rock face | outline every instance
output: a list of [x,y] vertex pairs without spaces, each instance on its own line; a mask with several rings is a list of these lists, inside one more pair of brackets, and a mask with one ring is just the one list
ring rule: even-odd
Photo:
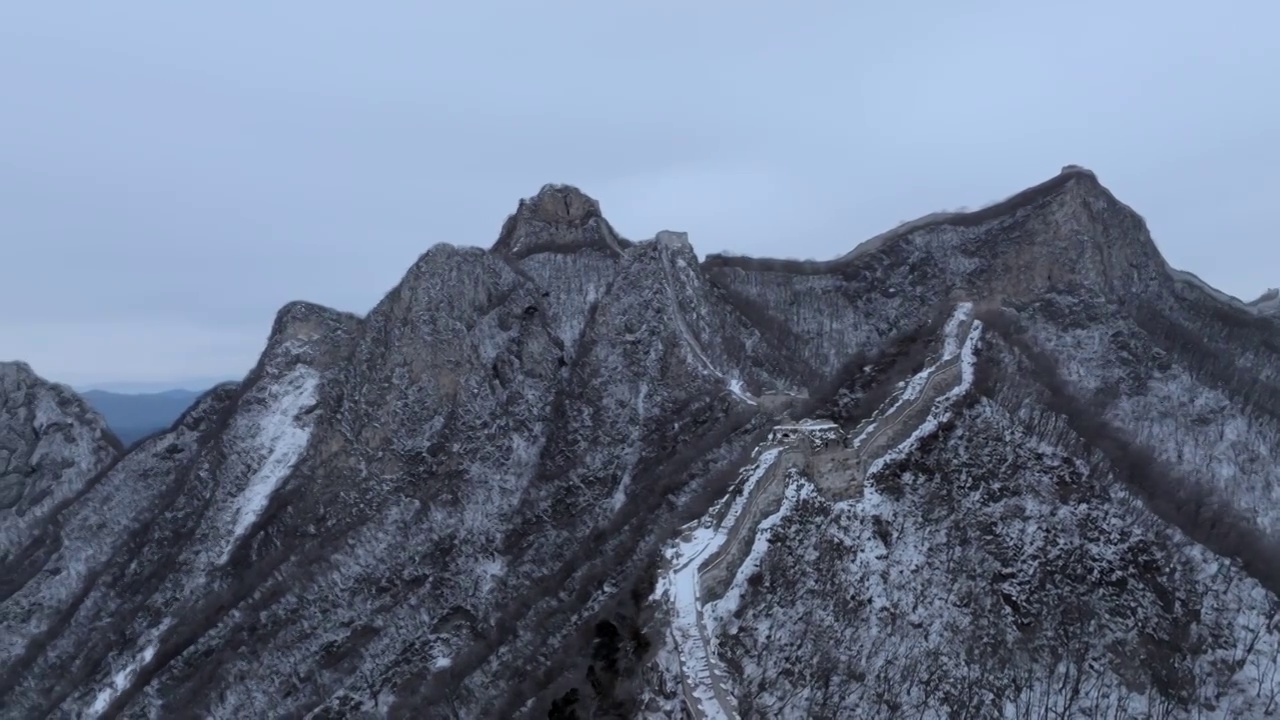
[[5,369],[0,451],[5,548],[0,551],[0,716],[173,717],[891,717],[1021,717],[1048,707],[1063,716],[1247,717],[1275,706],[1280,509],[1280,323],[1167,267],[1138,216],[1078,167],[977,213],[930,215],[864,243],[840,259],[811,263],[714,256],[700,263],[683,232],[635,243],[616,236],[593,199],[568,186],[549,186],[520,204],[491,250],[434,246],[365,318],[295,302],[281,310],[259,364],[243,381],[210,390],[172,427],[121,455],[99,420],[66,390],[36,382],[23,365]]
[[96,473],[116,458],[122,448],[101,417],[70,389],[41,379],[25,363],[4,361],[0,366],[0,558],[13,558],[26,551],[61,507],[83,492]]
[[630,243],[620,238],[601,214],[599,203],[572,186],[550,184],[543,187],[536,196],[521,201],[515,214],[509,217],[493,250],[513,257],[522,258],[540,252],[571,252],[585,248],[595,248],[621,254]]

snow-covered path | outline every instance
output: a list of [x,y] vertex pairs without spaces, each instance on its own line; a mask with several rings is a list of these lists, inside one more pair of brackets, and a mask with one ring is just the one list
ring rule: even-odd
[[715,660],[702,610],[700,579],[702,566],[740,530],[740,520],[749,515],[749,510],[759,496],[755,486],[765,480],[781,452],[782,448],[772,448],[759,453],[748,473],[741,492],[721,522],[716,526],[701,523],[687,530],[676,544],[669,557],[671,568],[668,574],[675,615],[672,631],[679,655],[685,701],[696,718],[722,720],[738,717],[735,704],[719,663]]
[[[684,702],[696,720],[735,720],[740,717],[729,681],[712,643],[716,628],[709,625],[702,594],[702,576],[717,566],[742,539],[766,487],[786,480],[780,457],[788,448],[776,443],[758,449],[755,459],[744,471],[745,478],[735,499],[719,522],[713,521],[714,511],[687,528],[668,553],[665,583],[673,604],[672,636],[678,656]],[[972,318],[972,303],[959,304],[944,329],[943,349],[936,361],[902,383],[901,387],[869,421],[861,426],[854,447],[857,468],[872,472],[940,424],[940,413],[950,412],[951,401],[966,391],[972,382],[976,346],[981,324]],[[893,441],[908,424],[912,429],[901,442]],[[853,482],[861,482],[863,473],[857,472]],[[790,437],[785,433],[774,433],[775,437]]]

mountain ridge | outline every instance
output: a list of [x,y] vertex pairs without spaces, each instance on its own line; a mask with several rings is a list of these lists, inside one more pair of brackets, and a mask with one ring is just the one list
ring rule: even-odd
[[[1127,271],[1143,270],[1145,260],[1166,270],[1178,292],[1202,293],[1233,309],[1266,318],[1273,316],[1274,291],[1247,303],[1216,289],[1189,272],[1172,268],[1156,246],[1142,216],[1114,196],[1090,169],[1068,164],[1056,175],[993,204],[972,211],[932,213],[907,222],[858,244],[853,250],[828,260],[797,260],[710,253],[698,263],[703,270],[742,269],[803,274],[835,274],[857,272],[860,263],[917,233],[952,227],[980,227],[1058,200],[1063,215],[1085,215],[1087,221],[1099,221],[1090,215],[1109,205],[1123,224],[1123,235],[1135,238],[1136,246],[1117,255],[1115,250],[1081,248],[1071,244],[1072,238],[1062,238],[1065,249],[1049,258],[1034,258],[1031,273],[1025,264],[1009,264],[1006,275],[1039,278],[1046,275],[1050,281],[1034,283],[1032,288],[1013,287],[1010,294],[1033,296],[1063,279],[1053,280],[1054,269],[1072,268],[1080,250],[1100,257],[1103,274],[1116,271],[1122,275],[1108,282],[1117,296],[1123,295],[1121,279]],[[657,237],[639,241],[627,240],[612,229],[596,200],[571,184],[547,184],[536,194],[521,200],[488,252],[515,262],[546,253],[602,252],[602,257],[620,259],[635,246],[657,242]],[[983,295],[983,289],[993,285],[988,277],[962,290],[969,295]],[[1146,266],[1148,283],[1164,283],[1165,279]],[[445,243],[444,247],[463,248]]]
[[[1097,694],[1046,694],[1066,712],[1164,708],[1178,718],[1212,706],[1253,708],[1248,693],[1280,692],[1265,670],[1280,642],[1263,619],[1275,596],[1247,574],[1268,575],[1252,547],[1215,545],[1225,560],[1186,538],[1254,537],[1264,546],[1280,537],[1280,478],[1269,450],[1280,446],[1280,339],[1271,320],[1237,310],[1171,275],[1140,218],[1082,169],[1070,168],[978,217],[917,220],[810,272],[811,266],[698,258],[684,233],[664,231],[637,243],[616,236],[594,201],[574,187],[550,185],[520,203],[490,250],[441,244],[426,250],[366,316],[297,301],[280,308],[261,357],[243,381],[207,391],[172,427],[92,462],[52,516],[0,553],[0,576],[17,578],[0,599],[0,706],[19,714],[347,717],[666,717],[698,710],[705,679],[682,664],[672,618],[693,608],[717,662],[713,683],[721,712],[790,717],[870,717],[893,708],[996,716],[1049,691],[1019,672],[1070,673]],[[687,528],[731,517],[734,493],[750,493],[742,474],[788,427],[833,426],[855,442],[876,418],[892,418],[893,432],[872,436],[876,457],[858,457],[867,479],[850,484],[840,448],[771,478],[768,519],[735,529],[732,569],[715,568],[724,592],[696,609],[662,582],[664,558]],[[1218,509],[1204,515],[1152,512],[1139,490],[1164,484],[1178,497],[1211,498]],[[989,329],[960,364],[952,317],[969,303]],[[969,598],[968,615],[927,597],[929,587],[952,586]],[[32,425],[26,403],[2,418],[0,438]],[[883,638],[931,627],[917,642],[885,656]],[[1019,646],[1020,667],[985,653],[984,641]],[[778,640],[799,616],[823,632]],[[928,678],[920,674],[928,652],[951,658]],[[1083,652],[1080,666],[1055,661],[1054,648]],[[1232,624],[1248,623],[1265,642],[1245,643]],[[1127,619],[1144,634],[1137,640],[1114,633]],[[987,639],[960,632],[967,620],[981,621]],[[1093,625],[1071,625],[1070,608],[1091,614]],[[1106,593],[1090,596],[1090,577],[1106,581]],[[74,427],[96,428],[102,420],[86,414]]]

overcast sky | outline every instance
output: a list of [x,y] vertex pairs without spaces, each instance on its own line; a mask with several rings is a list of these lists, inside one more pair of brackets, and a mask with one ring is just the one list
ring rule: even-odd
[[688,231],[698,251],[826,258],[903,220],[941,209],[986,204],[1053,175],[1066,163],[1083,164],[1145,217],[1169,261],[1246,300],[1280,282],[1280,243],[1272,219],[1280,193],[1280,2],[1239,0],[1214,6],[1180,1],[847,3],[690,1],[254,2],[185,3],[135,0],[127,3],[4,3],[0,14],[0,359],[25,358],[47,377],[80,385],[131,382],[182,385],[246,372],[256,359],[278,306],[298,298],[365,313],[425,249],[437,242],[489,246],[518,200],[548,182],[572,182],[597,198],[615,228],[636,239],[666,228]]

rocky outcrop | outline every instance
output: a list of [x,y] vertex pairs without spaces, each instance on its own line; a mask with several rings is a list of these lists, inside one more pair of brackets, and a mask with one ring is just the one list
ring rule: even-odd
[[602,215],[598,202],[573,186],[549,184],[544,186],[535,196],[521,200],[516,212],[508,218],[492,250],[516,258],[523,258],[537,253],[550,252],[573,252],[584,249],[594,249],[620,256],[632,243],[619,237]]
[[122,448],[101,417],[81,398],[69,388],[43,380],[24,362],[1,362],[0,367],[0,567],[12,561],[38,534],[56,511],[84,491],[93,477],[117,457]]

